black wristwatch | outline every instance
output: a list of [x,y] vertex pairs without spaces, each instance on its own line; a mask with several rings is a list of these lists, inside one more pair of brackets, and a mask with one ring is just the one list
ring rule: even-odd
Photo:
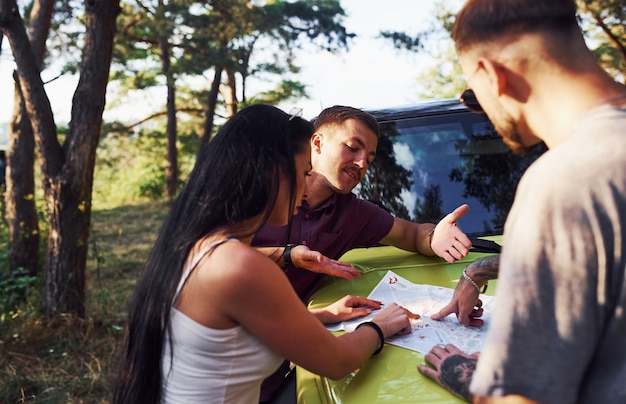
[[292,261],[291,256],[291,252],[292,248],[296,246],[296,244],[287,244],[284,250],[283,255],[284,264],[284,268],[289,269],[295,269],[295,267]]

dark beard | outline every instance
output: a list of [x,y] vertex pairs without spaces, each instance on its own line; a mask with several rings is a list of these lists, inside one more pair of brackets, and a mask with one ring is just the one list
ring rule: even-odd
[[523,145],[519,140],[519,135],[518,137],[516,133],[515,136],[508,137],[503,136],[503,141],[511,151],[515,154],[522,156],[528,153],[529,147]]
[[507,118],[501,120],[502,124],[497,125],[496,130],[501,136],[505,145],[510,148],[512,152],[518,155],[524,155],[528,153],[530,147],[523,144],[521,140],[520,132],[518,123],[507,117]]

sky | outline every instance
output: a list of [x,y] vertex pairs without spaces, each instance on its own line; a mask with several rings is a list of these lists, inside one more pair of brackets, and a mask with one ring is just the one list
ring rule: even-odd
[[[394,49],[391,42],[377,38],[381,30],[405,32],[414,35],[429,27],[434,22],[435,0],[340,0],[347,15],[343,22],[348,31],[358,35],[351,43],[349,50],[334,54],[319,51],[299,53],[295,62],[303,68],[295,78],[307,84],[310,99],[280,104],[281,108],[288,111],[293,107],[303,108],[303,117],[310,118],[316,116],[322,108],[338,104],[349,105],[361,108],[398,106],[417,101],[418,71],[434,63],[427,55],[419,55]],[[50,99],[57,124],[68,123],[71,110],[71,100],[77,81],[77,77],[63,77],[46,85],[46,91]],[[123,99],[124,107],[111,109],[108,103],[104,119],[117,118],[129,123],[142,120],[141,111],[163,109],[165,95],[147,96],[143,93],[139,99]],[[0,123],[8,121],[11,114],[13,87],[11,72],[14,67],[6,39],[0,57],[0,93],[2,97],[0,104]],[[458,0],[446,0],[447,4],[460,4]],[[42,75],[44,82],[50,79],[44,71]],[[108,100],[113,100],[113,93],[109,90]],[[128,104],[134,104],[131,109]]]
[[304,117],[310,118],[316,115],[323,108],[338,104],[348,105],[360,108],[394,106],[406,104],[417,100],[418,74],[420,66],[425,66],[432,62],[427,55],[420,55],[394,49],[390,41],[377,38],[380,31],[401,31],[411,35],[415,35],[433,23],[435,13],[434,0],[342,0],[341,3],[348,15],[344,22],[348,31],[357,35],[348,52],[343,52],[335,55],[323,52],[304,54],[297,59],[303,68],[299,79],[309,85],[310,100],[300,102],[298,106],[304,108]]

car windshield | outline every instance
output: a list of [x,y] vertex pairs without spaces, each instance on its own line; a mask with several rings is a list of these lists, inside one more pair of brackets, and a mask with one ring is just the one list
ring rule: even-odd
[[502,234],[503,226],[511,206],[519,179],[529,164],[545,150],[545,146],[541,145],[524,157],[515,155],[506,147],[485,116],[464,111],[445,114],[380,121],[380,136],[376,159],[372,164],[363,182],[355,191],[359,196],[377,203],[398,217],[421,222],[436,222],[463,203],[469,203],[471,211],[459,221],[459,225],[468,235],[487,235]]

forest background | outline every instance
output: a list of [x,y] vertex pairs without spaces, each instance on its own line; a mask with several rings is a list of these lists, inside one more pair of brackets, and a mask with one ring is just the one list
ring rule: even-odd
[[[6,185],[0,185],[0,397],[7,402],[109,402],[115,371],[116,350],[123,334],[126,304],[168,207],[193,164],[197,150],[208,142],[220,124],[243,106],[259,102],[280,105],[303,105],[315,98],[298,78],[303,53],[323,55],[348,52],[356,36],[345,27],[346,13],[339,0],[272,1],[216,0],[208,1],[168,0],[40,0],[30,1],[0,0],[0,42],[9,44],[10,54],[0,54],[15,61],[13,95],[13,110],[8,128]],[[438,0],[430,24],[419,32],[380,31],[378,39],[401,54],[428,54],[437,63],[415,70],[416,79],[424,84],[416,93],[417,99],[455,97],[465,85],[448,34],[460,1]],[[624,83],[626,62],[626,0],[578,1],[581,19],[589,44],[604,67],[616,80]],[[57,124],[42,77],[49,77],[52,69],[56,75],[47,81],[69,74],[79,77],[73,92],[69,123]],[[138,107],[133,120],[102,118],[107,104],[123,105],[132,95],[142,94],[154,108],[147,112]],[[267,83],[261,91],[249,87],[254,80]],[[406,0],[404,13],[416,10],[415,2]]]

